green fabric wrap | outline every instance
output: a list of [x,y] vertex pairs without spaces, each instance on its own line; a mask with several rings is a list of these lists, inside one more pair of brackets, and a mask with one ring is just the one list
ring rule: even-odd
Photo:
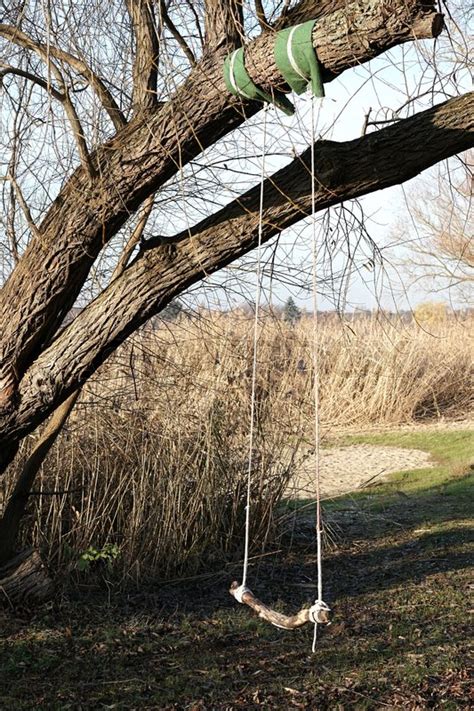
[[277,67],[287,83],[297,95],[304,93],[310,83],[313,94],[318,97],[325,96],[321,75],[320,65],[312,41],[312,34],[316,20],[306,22],[281,31],[277,33],[274,48],[274,54]]
[[294,106],[285,95],[281,92],[274,90],[272,94],[267,93],[253,82],[245,67],[244,54],[243,47],[228,55],[224,63],[224,77],[227,89],[234,95],[251,100],[255,100],[274,104],[288,115],[294,114]]

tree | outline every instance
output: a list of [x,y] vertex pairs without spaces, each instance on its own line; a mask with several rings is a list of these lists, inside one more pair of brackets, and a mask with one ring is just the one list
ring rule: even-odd
[[474,185],[474,154],[471,150],[456,164],[443,167],[437,166],[438,174],[430,184],[426,184],[421,193],[409,200],[410,220],[404,219],[403,232],[408,235],[409,257],[403,261],[403,267],[414,285],[430,294],[436,293],[447,296],[455,302],[470,304],[472,300],[472,289],[474,282],[474,215],[473,211]]
[[[268,92],[287,89],[272,57],[275,31],[316,17],[313,39],[325,82],[330,82],[347,69],[364,63],[400,44],[439,36],[443,28],[443,16],[436,11],[434,0],[337,0],[258,3],[253,17],[240,0],[210,0],[180,3],[161,0],[112,0],[108,3],[54,3],[21,3],[5,13],[0,28],[4,98],[2,118],[10,152],[2,160],[4,174],[3,257],[8,274],[0,294],[0,474],[14,458],[23,439],[55,412],[43,445],[33,453],[37,460],[44,456],[85,381],[127,337],[193,285],[255,248],[261,235],[263,244],[312,212],[310,148],[266,180],[263,225],[259,231],[259,186],[251,188],[218,210],[181,226],[175,234],[143,236],[152,224],[160,231],[160,216],[170,201],[186,198],[186,184],[196,186],[191,163],[258,112],[262,104],[229,93],[223,79],[223,59],[252,35],[245,47],[246,65],[254,81]],[[474,94],[467,92],[349,142],[319,140],[316,145],[314,206],[317,211],[401,182],[473,145]],[[0,521],[0,565],[13,556],[17,529],[38,462],[31,464]],[[81,307],[65,327],[64,319],[78,299]]]
[[287,301],[284,307],[283,316],[283,320],[293,325],[299,321],[301,317],[301,311],[297,305],[292,297],[290,296]]

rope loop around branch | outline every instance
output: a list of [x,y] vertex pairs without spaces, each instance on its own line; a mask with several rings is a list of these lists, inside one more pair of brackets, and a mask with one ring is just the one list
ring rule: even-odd
[[309,617],[310,621],[316,624],[330,624],[330,621],[327,620],[330,619],[331,611],[330,607],[322,600],[316,600],[314,604],[309,608]]
[[239,603],[244,604],[243,597],[244,594],[248,593],[252,594],[251,590],[246,586],[246,585],[242,584],[238,587],[233,589],[232,593],[235,598]]

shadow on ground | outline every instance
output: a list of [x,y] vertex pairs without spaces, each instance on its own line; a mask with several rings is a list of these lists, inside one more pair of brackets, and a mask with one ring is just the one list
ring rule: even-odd
[[[467,489],[473,478],[455,480],[448,486],[404,497],[396,495],[373,507],[368,499],[358,511],[349,506],[332,514],[333,528],[339,531],[338,543],[324,562],[327,599],[336,606],[336,622],[322,634],[315,656],[310,654],[312,628],[286,633],[258,621],[248,609],[237,605],[226,591],[234,575],[230,569],[210,577],[129,594],[67,595],[60,604],[32,613],[13,614],[1,611],[0,689],[2,709],[86,709],[99,708],[211,709],[296,708],[325,709],[433,708],[456,709],[468,707],[466,593],[469,582],[469,543],[473,539],[467,516]],[[312,600],[316,575],[314,545],[296,534],[289,554],[263,557],[251,568],[250,579],[256,595],[288,612]]]

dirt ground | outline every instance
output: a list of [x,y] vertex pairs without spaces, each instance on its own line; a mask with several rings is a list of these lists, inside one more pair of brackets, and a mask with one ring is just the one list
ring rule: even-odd
[[[324,498],[330,498],[346,494],[380,480],[392,473],[405,470],[425,468],[432,466],[430,454],[421,450],[365,444],[357,444],[345,446],[322,449],[320,453],[320,479],[321,493]],[[287,493],[293,497],[303,499],[314,497],[316,489],[316,469],[315,456],[311,455],[305,462],[299,474],[294,479]]]

